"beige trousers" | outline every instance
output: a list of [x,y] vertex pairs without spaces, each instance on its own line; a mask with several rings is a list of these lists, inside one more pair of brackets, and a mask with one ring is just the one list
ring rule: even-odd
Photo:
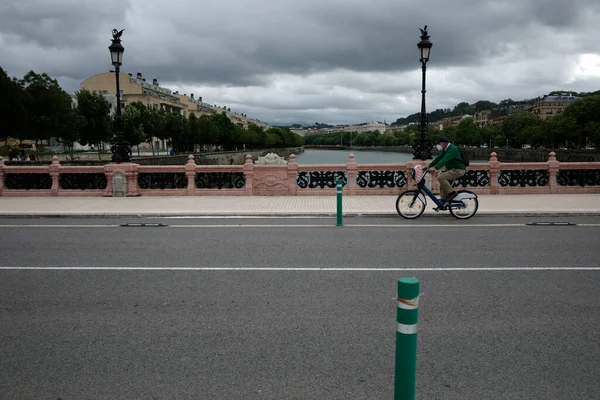
[[440,193],[443,198],[454,190],[451,185],[450,181],[461,177],[466,174],[466,170],[456,169],[451,169],[453,170],[448,170],[438,175],[438,181],[440,185]]

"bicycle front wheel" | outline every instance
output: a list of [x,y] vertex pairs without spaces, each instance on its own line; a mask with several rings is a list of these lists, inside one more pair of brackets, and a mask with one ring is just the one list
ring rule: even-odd
[[424,211],[426,206],[426,202],[424,201],[423,197],[419,195],[419,191],[414,190],[406,191],[399,195],[396,202],[396,209],[400,216],[407,219],[413,219],[417,218],[422,215]]
[[459,201],[452,201],[451,205],[449,206],[449,210],[452,216],[459,219],[466,219],[470,218],[475,215],[478,209],[478,199],[472,192],[464,190],[466,191],[458,191],[459,196],[462,193],[473,195],[474,197],[465,198]]

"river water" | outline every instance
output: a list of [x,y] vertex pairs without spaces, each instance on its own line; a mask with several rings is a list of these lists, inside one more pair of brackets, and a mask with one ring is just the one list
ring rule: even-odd
[[[354,153],[357,164],[401,164],[412,161],[413,153],[404,153],[375,151],[353,150],[310,149],[305,149],[304,153],[296,155],[296,162],[299,164],[347,164],[349,153]],[[469,160],[473,163],[478,162],[487,162],[487,160]]]

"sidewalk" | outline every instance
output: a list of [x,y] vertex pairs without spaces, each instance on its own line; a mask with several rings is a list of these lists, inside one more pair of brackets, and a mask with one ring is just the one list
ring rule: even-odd
[[[190,216],[336,216],[336,200],[335,196],[280,196],[276,197],[256,196],[154,196],[119,198],[103,197],[0,197],[0,217],[26,216],[31,217],[108,217],[112,216],[127,217]],[[600,215],[600,194],[557,194],[553,195],[479,195],[479,208],[478,215]],[[343,215],[348,216],[392,216],[399,217],[395,209],[396,196],[343,196]],[[432,210],[433,202],[429,201],[424,215],[440,215]]]

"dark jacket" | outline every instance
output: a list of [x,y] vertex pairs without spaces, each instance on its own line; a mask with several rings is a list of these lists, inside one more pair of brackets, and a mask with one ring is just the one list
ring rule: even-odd
[[438,170],[445,166],[447,170],[455,169],[459,169],[466,170],[466,168],[462,161],[462,158],[458,149],[455,145],[449,143],[445,150],[437,156],[433,160],[429,165],[429,168],[433,166]]

